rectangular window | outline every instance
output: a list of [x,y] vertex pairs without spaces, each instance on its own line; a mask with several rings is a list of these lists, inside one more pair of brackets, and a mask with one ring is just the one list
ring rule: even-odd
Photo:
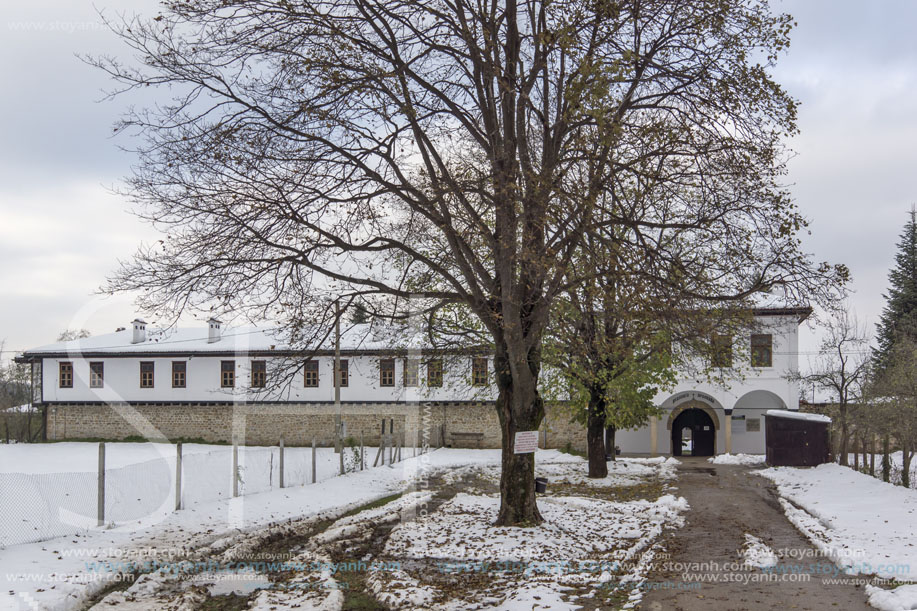
[[385,358],[379,360],[380,370],[380,387],[394,387],[395,383],[395,361],[391,358]]
[[486,386],[488,383],[488,357],[473,357],[472,362],[472,386]]
[[773,352],[772,345],[772,334],[753,334],[751,337],[751,363],[753,367],[772,367],[772,356]]
[[347,359],[340,359],[340,387],[347,387],[349,384],[349,363]]
[[90,362],[89,366],[90,368],[90,388],[102,388],[104,385],[104,362]]
[[172,361],[172,388],[186,388],[187,378],[187,363],[184,361]]
[[419,384],[419,359],[409,359],[404,359],[404,387],[417,387]]
[[154,388],[154,362],[140,362],[140,388]]
[[713,367],[724,368],[732,367],[732,337],[727,335],[714,334],[711,338],[711,364]]
[[315,388],[319,386],[319,364],[317,360],[307,360],[304,365],[304,386],[308,388]]
[[222,388],[234,388],[235,384],[235,362],[231,360],[229,361],[221,361],[221,374],[220,379]]
[[266,385],[266,361],[252,361],[251,366],[251,388],[264,388]]
[[427,362],[427,385],[430,387],[443,387],[443,363],[442,359],[433,359]]
[[72,362],[59,362],[59,388],[73,388],[73,367]]

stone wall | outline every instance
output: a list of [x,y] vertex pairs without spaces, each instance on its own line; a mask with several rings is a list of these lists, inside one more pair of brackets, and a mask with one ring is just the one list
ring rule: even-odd
[[[319,446],[328,446],[334,444],[334,423],[337,410],[333,403],[309,404],[185,404],[177,405],[112,403],[104,405],[92,404],[49,405],[48,410],[48,440],[97,438],[115,440],[136,436],[152,439],[199,439],[207,442],[231,443],[234,433],[239,443],[251,445],[277,445],[282,434],[286,446],[311,445],[313,436]],[[376,403],[348,403],[343,406],[343,419],[347,435],[359,442],[361,435],[366,445],[377,445],[380,440],[382,418],[393,423],[396,435],[407,445],[425,442],[432,446],[500,448],[501,440],[498,418],[493,403],[456,404]],[[569,415],[561,408],[548,409],[547,432],[541,431],[541,446],[547,441],[548,447],[565,447],[568,442],[575,448],[585,447],[585,430],[578,424],[569,422]]]

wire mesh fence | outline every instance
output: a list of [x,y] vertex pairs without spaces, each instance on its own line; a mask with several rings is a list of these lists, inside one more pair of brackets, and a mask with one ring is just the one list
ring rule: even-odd
[[[183,453],[181,457],[181,474],[177,475],[178,449],[171,445],[171,456],[167,448],[158,458],[102,470],[103,478],[98,471],[40,473],[0,472],[0,546],[44,541],[56,537],[78,534],[99,526],[105,527],[141,525],[161,520],[179,507],[188,508],[232,498],[234,492],[240,496],[268,492],[281,487],[281,448],[241,447]],[[303,486],[339,475],[341,458],[329,448],[288,447],[283,449],[283,488]],[[344,470],[348,472],[360,469],[359,449],[344,447]]]

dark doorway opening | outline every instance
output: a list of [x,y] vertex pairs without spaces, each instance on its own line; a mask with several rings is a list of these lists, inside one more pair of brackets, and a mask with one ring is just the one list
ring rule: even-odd
[[672,425],[672,456],[714,456],[716,430],[711,417],[702,410],[693,408],[684,411],[677,416]]

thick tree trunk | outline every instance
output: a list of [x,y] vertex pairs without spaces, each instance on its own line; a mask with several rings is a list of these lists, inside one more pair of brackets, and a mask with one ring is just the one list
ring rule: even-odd
[[596,396],[595,392],[590,392],[587,420],[587,439],[588,473],[589,478],[605,478],[608,473],[606,459],[605,432],[606,428],[606,416],[604,400],[601,396]]
[[869,472],[870,476],[875,476],[875,467],[876,445],[876,437],[874,433],[870,438],[869,447],[870,445],[870,455]]
[[530,362],[539,355],[530,355],[520,366],[533,368],[534,375],[528,377],[528,383],[513,377],[509,357],[504,347],[497,345],[495,367],[499,393],[496,406],[501,429],[502,443],[501,502],[496,526],[534,526],[544,522],[536,504],[535,493],[534,453],[514,454],[515,432],[538,430],[544,418],[544,405],[537,389],[537,369],[541,362]]
[[839,465],[848,466],[848,455],[847,457],[849,433],[846,415],[846,406],[841,404],[840,408],[841,432],[839,443],[838,453],[840,458]]
[[910,488],[910,466],[912,459],[912,450],[910,444],[906,442],[902,444],[902,462],[901,485],[906,488]]
[[889,483],[890,477],[890,438],[888,434],[883,437],[883,447],[882,470],[882,480]]

